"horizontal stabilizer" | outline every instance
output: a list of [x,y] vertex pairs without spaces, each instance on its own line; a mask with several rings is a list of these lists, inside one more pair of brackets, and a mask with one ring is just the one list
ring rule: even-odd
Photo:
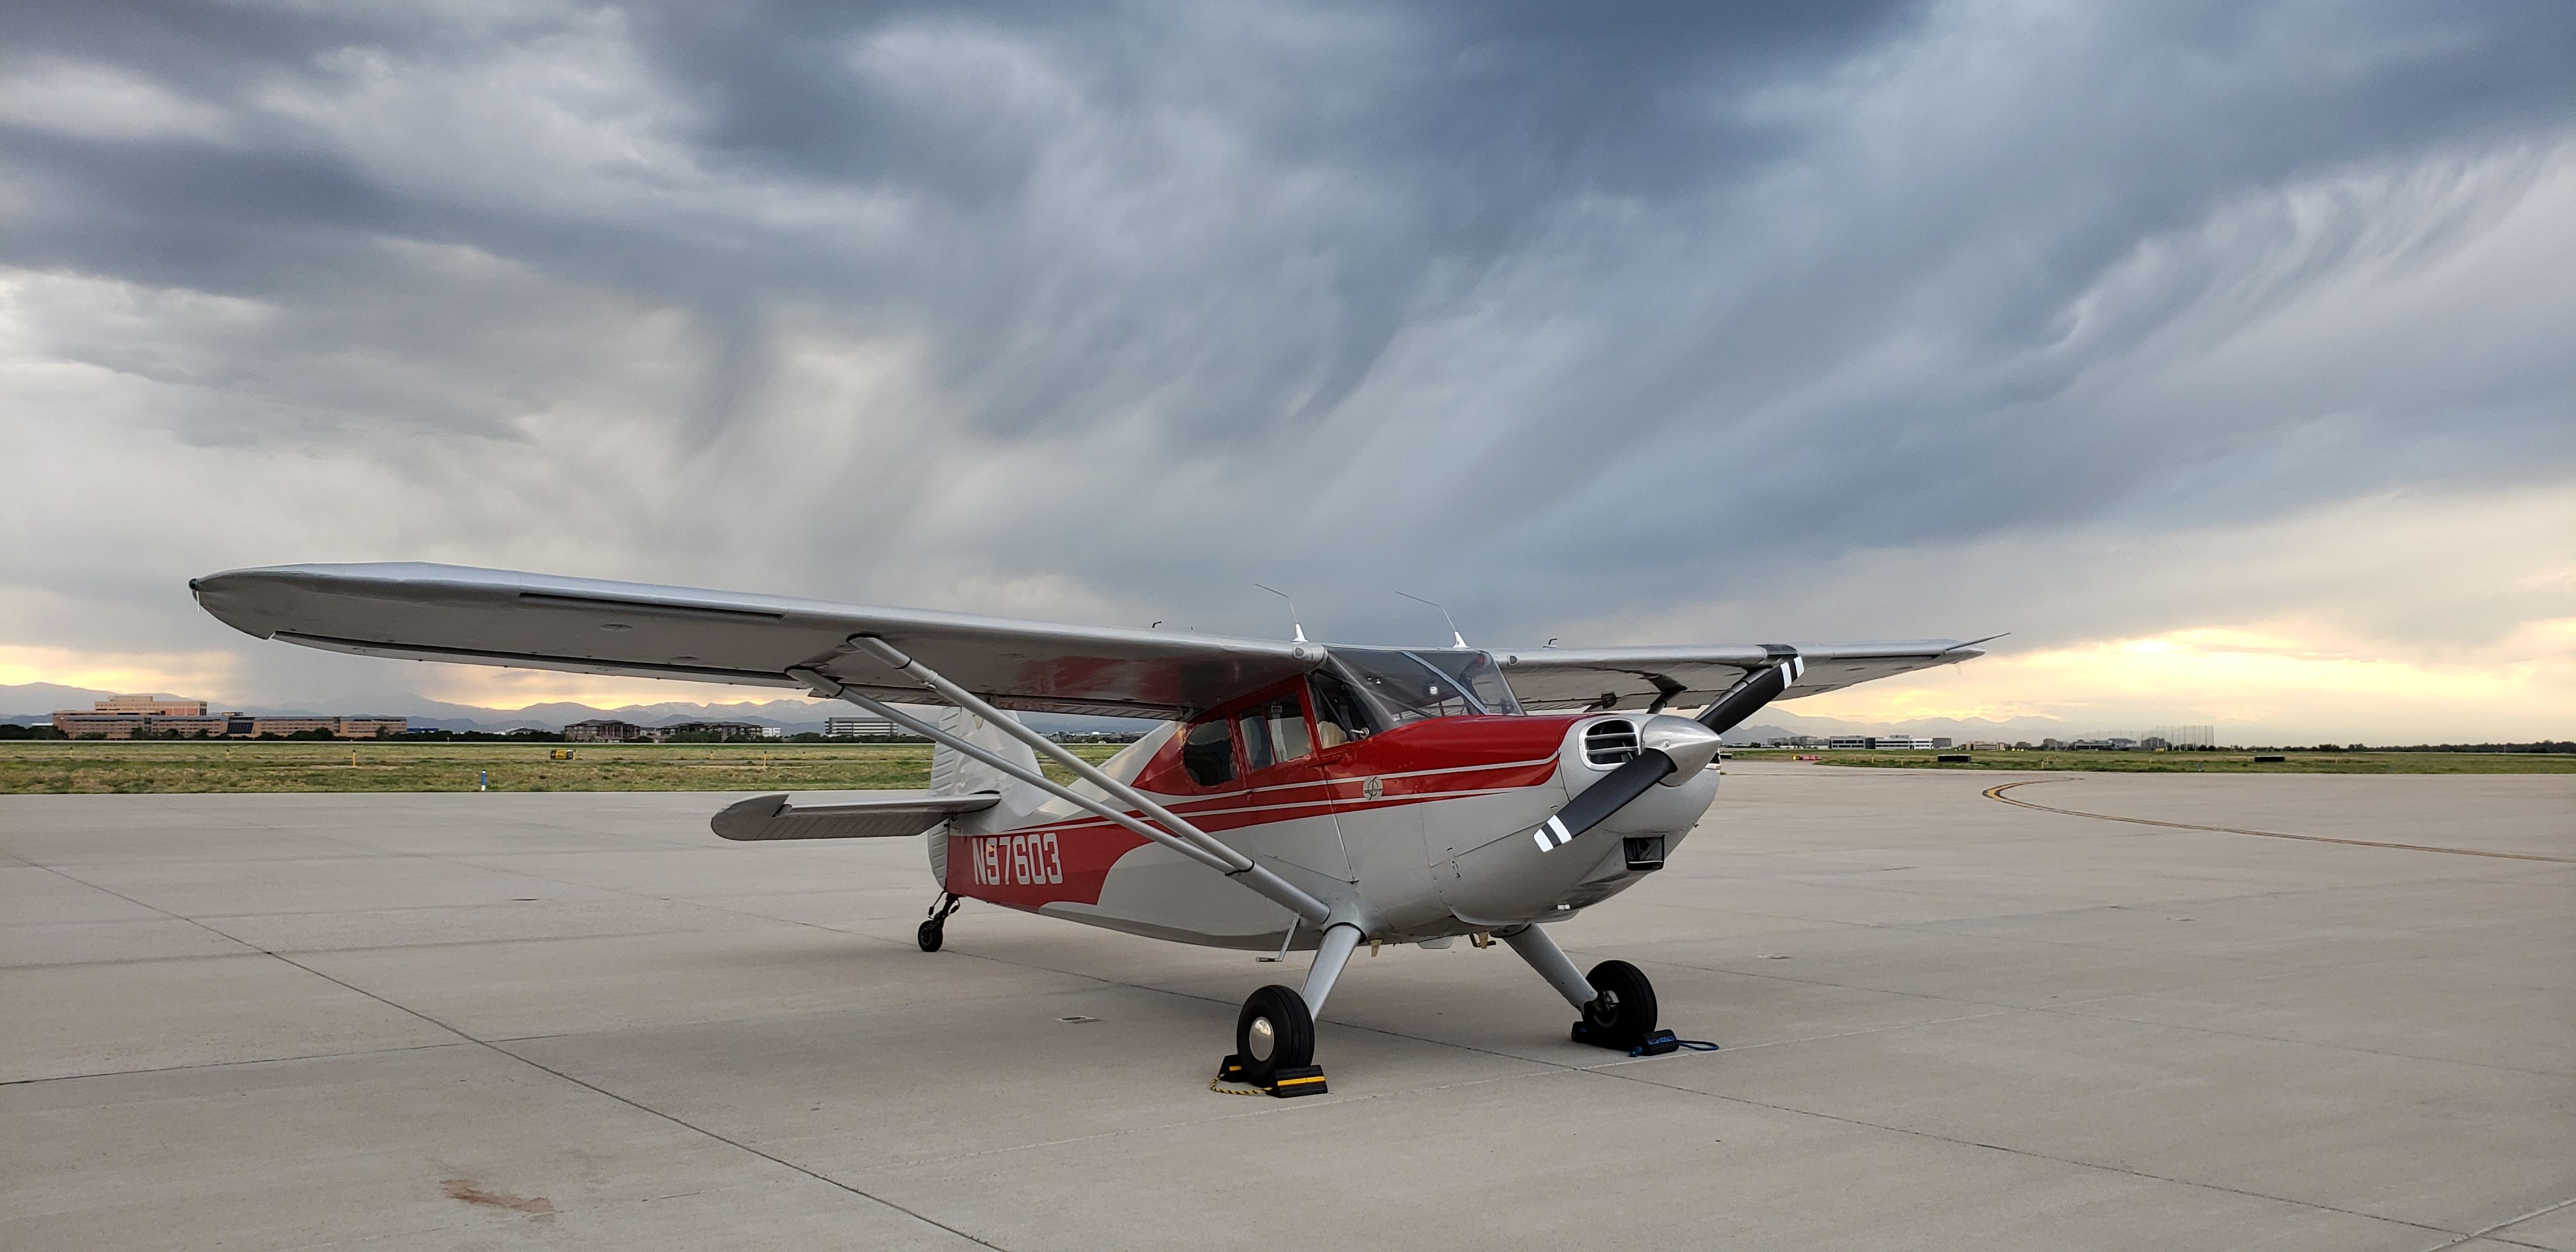
[[1001,796],[993,792],[941,795],[900,791],[877,793],[866,798],[807,805],[790,804],[787,794],[760,795],[731,805],[710,819],[713,832],[726,839],[740,841],[906,837],[919,835],[955,815],[987,809],[998,803]]

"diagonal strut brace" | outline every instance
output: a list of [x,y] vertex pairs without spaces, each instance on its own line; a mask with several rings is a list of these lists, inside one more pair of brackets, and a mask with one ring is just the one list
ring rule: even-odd
[[843,699],[1117,824],[1233,878],[1312,923],[1325,923],[1335,911],[1316,897],[1211,836],[1134,789],[1114,779],[878,638],[855,635],[849,642],[930,687],[949,702],[961,707],[1161,824],[1161,830],[1109,804],[1064,787],[964,739],[867,696],[810,667],[798,667],[787,672],[819,693]]

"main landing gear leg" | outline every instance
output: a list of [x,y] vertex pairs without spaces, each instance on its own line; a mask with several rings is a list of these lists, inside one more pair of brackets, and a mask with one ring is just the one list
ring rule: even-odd
[[918,944],[924,952],[937,952],[944,943],[944,923],[947,917],[955,912],[962,903],[962,898],[944,890],[928,911],[928,919],[921,924],[917,932]]
[[1218,1080],[1251,1085],[1279,1098],[1323,1094],[1328,1090],[1323,1070],[1312,1063],[1314,1036],[1313,1013],[1320,1009],[1361,938],[1359,927],[1339,923],[1326,929],[1302,993],[1277,985],[1263,986],[1247,999],[1238,1017],[1236,1052],[1222,1061]]
[[1572,1040],[1623,1052],[1638,1048],[1654,1034],[1658,1010],[1651,982],[1632,964],[1615,960],[1602,962],[1586,975],[1578,974],[1576,966],[1536,924],[1498,934],[1583,1015],[1572,1027]]

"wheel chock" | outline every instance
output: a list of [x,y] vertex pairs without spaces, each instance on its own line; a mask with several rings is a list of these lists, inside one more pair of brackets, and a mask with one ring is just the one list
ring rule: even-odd
[[1215,1082],[1252,1087],[1277,1099],[1324,1094],[1329,1090],[1324,1071],[1320,1066],[1283,1067],[1273,1071],[1267,1084],[1249,1077],[1248,1065],[1240,1054],[1228,1054],[1221,1063]]
[[1606,1032],[1594,1030],[1587,1021],[1576,1021],[1570,1031],[1572,1041],[1626,1053],[1631,1056],[1660,1056],[1676,1051],[1683,1045],[1673,1031],[1660,1029],[1649,1033],[1641,1040],[1632,1043],[1616,1041]]
[[1325,1074],[1320,1066],[1309,1065],[1298,1067],[1286,1067],[1274,1071],[1272,1081],[1266,1089],[1271,1096],[1282,1098],[1326,1094],[1328,1090]]

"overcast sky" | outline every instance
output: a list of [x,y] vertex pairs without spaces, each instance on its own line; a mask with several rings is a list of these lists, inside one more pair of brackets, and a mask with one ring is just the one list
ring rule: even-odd
[[2318,4],[1540,5],[974,5],[114,4],[10,5],[0,50],[0,677],[272,703],[404,690],[483,703],[704,695],[684,688],[340,658],[242,638],[192,607],[186,577],[242,565],[403,558],[1102,622],[1284,635],[1283,587],[1319,638],[1438,640],[1438,618],[1394,591],[1443,600],[1478,644],[2011,636],[1984,662],[1789,706],[1814,715],[2048,716],[2100,730],[2211,721],[2222,735],[2391,740],[2576,736],[2576,8],[2559,0]]

